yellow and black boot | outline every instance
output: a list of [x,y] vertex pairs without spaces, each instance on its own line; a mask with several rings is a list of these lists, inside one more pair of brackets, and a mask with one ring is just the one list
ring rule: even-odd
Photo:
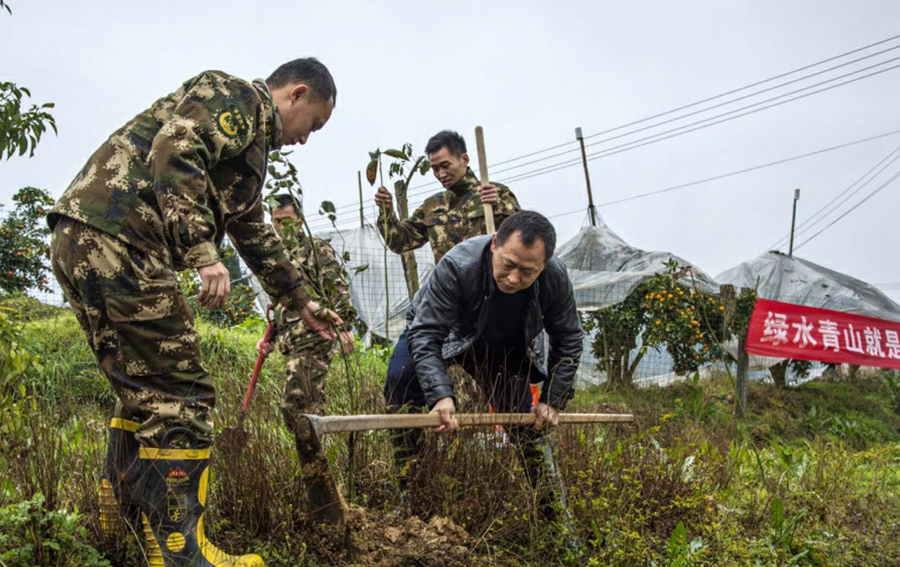
[[140,512],[132,492],[140,473],[137,461],[139,446],[134,434],[140,423],[116,416],[110,423],[108,444],[103,473],[98,491],[99,501],[99,515],[101,534],[109,541],[117,541],[130,533],[135,533],[139,526]]
[[145,536],[148,543],[148,558],[150,567],[261,567],[265,564],[258,555],[252,554],[236,556],[227,554],[216,547],[207,539],[204,529],[205,510],[208,492],[209,462],[210,449],[161,449],[141,447],[139,451],[139,460],[142,472],[138,497]]

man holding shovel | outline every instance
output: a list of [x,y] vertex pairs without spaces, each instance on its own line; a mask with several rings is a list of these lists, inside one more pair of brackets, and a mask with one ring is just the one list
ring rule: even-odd
[[299,315],[311,329],[328,339],[336,337],[331,324],[341,324],[340,318],[309,300],[301,277],[263,213],[261,194],[269,150],[304,142],[329,120],[336,101],[336,87],[329,70],[313,58],[294,60],[279,67],[267,79],[249,82],[220,71],[206,71],[192,78],[126,123],[101,145],[67,189],[49,215],[52,268],[103,370],[119,397],[119,410],[111,425],[106,468],[101,490],[101,527],[121,510],[134,532],[146,535],[149,564],[160,567],[242,567],[263,565],[259,555],[230,556],[217,548],[205,537],[204,524],[213,431],[212,415],[216,396],[212,378],[203,366],[192,314],[177,285],[176,271],[196,268],[201,281],[200,302],[213,309],[224,304],[230,289],[229,275],[216,250],[226,235],[269,294]]
[[[442,423],[436,432],[450,432],[456,429],[454,384],[446,368],[456,363],[468,372],[497,412],[534,412],[535,426],[511,426],[510,439],[520,448],[529,481],[534,488],[543,487],[550,490],[541,500],[542,512],[551,517],[565,508],[565,494],[554,464],[545,426],[557,424],[560,412],[574,393],[574,377],[582,352],[582,330],[571,283],[563,264],[553,256],[556,240],[555,229],[546,218],[534,211],[519,211],[503,221],[496,234],[472,238],[452,249],[438,264],[431,278],[416,296],[408,312],[408,352],[395,353],[399,363],[389,370],[385,391],[392,406],[418,409],[426,407],[441,415]],[[401,484],[409,472],[411,458],[418,453],[421,436],[405,436],[406,451],[397,452],[396,464],[401,472]],[[541,330],[548,333],[550,347],[546,366],[542,364]],[[532,406],[531,382],[544,382],[538,405]]]
[[339,334],[340,343],[323,338],[306,324],[297,312],[280,306],[276,307],[273,342],[266,343],[263,338],[256,347],[263,356],[268,356],[276,346],[286,359],[287,380],[282,401],[282,409],[287,427],[294,434],[308,497],[309,513],[314,520],[336,526],[344,524],[346,507],[328,469],[328,462],[317,440],[311,436],[307,420],[302,418],[303,414],[324,415],[327,408],[325,389],[326,376],[337,349],[347,354],[355,348],[355,338],[350,326],[357,315],[351,303],[346,273],[333,248],[324,240],[304,234],[299,203],[289,193],[274,196],[276,204],[271,213],[271,218],[289,253],[292,262],[302,276],[305,287],[313,297],[331,301],[343,322]]

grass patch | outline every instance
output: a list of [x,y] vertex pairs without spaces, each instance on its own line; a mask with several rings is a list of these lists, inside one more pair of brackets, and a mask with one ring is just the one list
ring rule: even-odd
[[[733,420],[732,386],[727,377],[678,383],[668,387],[604,392],[601,387],[579,391],[569,411],[627,411],[636,414],[635,425],[564,427],[554,433],[558,462],[566,483],[575,528],[586,549],[579,557],[564,547],[559,526],[541,521],[534,492],[528,488],[515,450],[489,431],[466,431],[450,439],[430,435],[415,486],[413,509],[419,513],[445,515],[466,529],[473,543],[473,565],[754,566],[894,566],[900,564],[900,420],[889,380],[875,376],[855,383],[814,381],[789,390],[756,383],[750,385],[747,417],[739,423]],[[64,313],[28,321],[22,335],[28,352],[40,358],[40,367],[30,367],[17,382],[26,388],[6,393],[0,448],[0,508],[13,511],[42,494],[46,510],[78,510],[78,516],[66,516],[66,526],[76,526],[71,554],[100,550],[98,560],[128,566],[141,554],[133,542],[112,546],[99,538],[95,493],[105,447],[105,427],[115,401],[71,313]],[[251,438],[240,459],[226,461],[227,447],[219,447],[211,481],[209,532],[224,548],[262,551],[271,566],[341,564],[329,550],[321,547],[308,520],[293,441],[282,422],[279,400],[285,379],[284,359],[275,353],[266,363],[246,426]],[[386,432],[330,437],[325,448],[348,496],[376,517],[396,506],[397,490]],[[263,330],[259,324],[225,330],[200,322],[201,350],[219,393],[215,415],[217,431],[233,425],[256,357],[255,345]],[[327,383],[331,413],[380,413],[385,405],[380,394],[390,352],[375,347],[334,362]],[[0,557],[11,548],[0,535]]]

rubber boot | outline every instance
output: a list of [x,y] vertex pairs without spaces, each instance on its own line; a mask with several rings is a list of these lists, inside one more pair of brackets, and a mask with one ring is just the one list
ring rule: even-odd
[[294,428],[295,439],[303,480],[306,487],[309,516],[317,523],[327,525],[341,530],[345,525],[349,509],[336,483],[328,461],[321,444],[321,440],[315,435],[308,420],[304,418],[299,418]]
[[140,521],[140,511],[131,491],[140,473],[137,461],[139,446],[134,435],[139,423],[116,416],[110,421],[107,451],[102,476],[98,490],[100,530],[103,537],[109,541],[116,541],[131,533],[135,533]]
[[177,433],[192,439],[191,449],[162,449],[142,447],[138,450],[141,475],[136,496],[140,504],[141,517],[148,546],[148,560],[150,567],[261,567],[265,564],[258,555],[230,555],[218,549],[206,537],[204,524],[208,487],[210,449],[197,449],[196,439],[187,428],[173,428],[166,435]]
[[[424,446],[425,441],[424,430],[420,428],[412,428],[408,429],[390,430],[390,436],[393,447],[393,460],[395,472],[399,486],[399,502],[397,507],[393,510],[392,515],[402,519],[411,515],[411,509],[409,493],[409,481],[414,477],[419,456]],[[389,409],[390,413],[398,413],[404,410],[393,407]]]

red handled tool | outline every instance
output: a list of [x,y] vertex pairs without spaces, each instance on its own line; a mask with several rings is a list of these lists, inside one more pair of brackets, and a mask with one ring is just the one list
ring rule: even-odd
[[[256,362],[240,411],[240,420],[242,422],[249,408],[258,380],[259,375],[264,362],[267,356],[264,352],[259,352]],[[263,338],[263,345],[270,343],[274,332],[274,325],[270,315],[274,307],[270,304],[267,309],[266,316],[267,326]]]

